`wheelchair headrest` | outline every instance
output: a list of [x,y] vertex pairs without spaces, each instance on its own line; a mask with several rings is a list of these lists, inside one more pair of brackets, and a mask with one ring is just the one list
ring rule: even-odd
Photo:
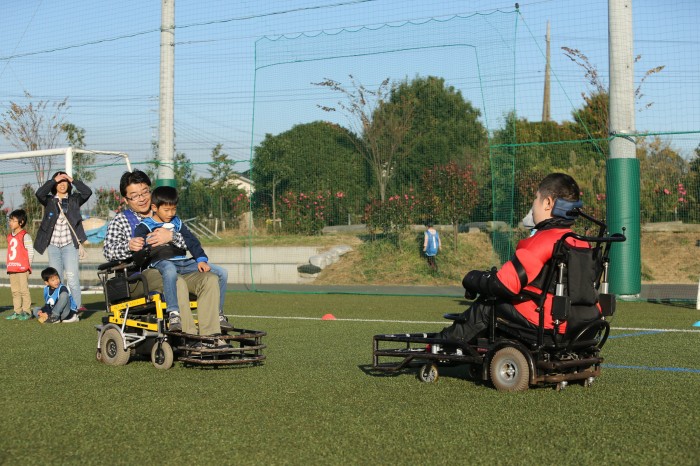
[[554,216],[564,218],[570,220],[574,220],[578,215],[578,209],[583,208],[583,201],[580,200],[576,201],[571,201],[560,198],[556,198],[554,204],[552,214]]

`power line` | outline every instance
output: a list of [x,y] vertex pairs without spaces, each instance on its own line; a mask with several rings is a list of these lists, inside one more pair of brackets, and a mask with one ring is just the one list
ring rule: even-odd
[[[378,0],[352,0],[331,4],[297,8],[267,13],[217,20],[174,26],[174,29],[182,29],[202,26],[248,20],[299,12],[359,4],[373,2]],[[10,55],[5,57],[0,57],[0,61],[7,61],[18,58],[67,50],[93,45],[121,40],[154,33],[160,32],[160,28],[156,28],[103,39],[99,39],[91,41],[43,50]]]

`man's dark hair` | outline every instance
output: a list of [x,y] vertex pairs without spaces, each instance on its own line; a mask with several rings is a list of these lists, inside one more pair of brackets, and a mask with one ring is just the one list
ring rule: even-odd
[[18,209],[11,212],[8,217],[11,218],[15,218],[18,222],[20,227],[22,228],[26,225],[27,221],[27,215],[25,210],[21,209]]
[[157,207],[161,207],[163,205],[170,205],[177,206],[179,198],[176,188],[169,186],[159,186],[153,190],[151,197],[151,203]]
[[[57,171],[52,175],[51,179],[55,179],[57,175],[64,174],[68,174],[64,171]],[[68,184],[68,188],[67,193],[71,195],[72,189],[72,184],[66,180],[60,182],[65,182]],[[57,193],[56,186],[58,183],[52,187],[51,191],[54,195]]]
[[551,173],[544,178],[540,183],[538,189],[542,196],[547,197],[551,197],[555,199],[560,198],[570,201],[578,201],[580,197],[580,190],[576,181],[569,175],[562,173]]
[[120,192],[122,196],[126,197],[126,190],[129,185],[134,184],[145,184],[151,187],[151,180],[145,172],[139,170],[135,170],[132,172],[126,172],[121,176],[120,183]]
[[46,267],[48,268],[43,269],[41,273],[42,280],[46,282],[52,277],[54,276],[58,276],[60,281],[60,276],[58,272],[55,268],[51,267]]

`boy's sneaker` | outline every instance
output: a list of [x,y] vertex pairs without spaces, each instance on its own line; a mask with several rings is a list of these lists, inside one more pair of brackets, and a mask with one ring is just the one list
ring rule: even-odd
[[17,320],[26,321],[24,320],[28,320],[32,317],[31,316],[30,314],[26,312],[22,312],[17,318]]
[[204,349],[211,349],[215,348],[215,345],[209,342],[202,341],[198,341],[190,346],[191,349],[195,351],[200,351]]
[[59,323],[61,322],[60,317],[54,315],[50,315],[45,322],[47,324],[54,324]]
[[15,312],[12,312],[14,313],[6,317],[6,320],[14,320],[19,318],[20,316],[20,314]]
[[217,339],[216,344],[215,342],[216,347],[221,348],[231,348],[232,346],[227,340],[221,339]]
[[234,326],[230,323],[229,322],[226,316],[220,313],[219,318],[220,326],[222,330],[233,330]]
[[78,312],[74,312],[72,313],[71,313],[70,317],[63,320],[62,319],[62,323],[72,323],[79,322],[79,317],[77,313]]
[[182,331],[182,327],[180,317],[178,313],[172,312],[169,314],[168,323],[168,330],[172,332],[180,332]]

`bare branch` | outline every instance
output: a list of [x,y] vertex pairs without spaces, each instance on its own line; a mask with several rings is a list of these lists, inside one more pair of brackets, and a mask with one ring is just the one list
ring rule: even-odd
[[316,105],[321,109],[329,112],[338,109],[344,112],[348,120],[350,129],[357,137],[351,139],[358,152],[367,160],[378,183],[380,199],[384,200],[387,186],[394,173],[396,158],[401,152],[402,147],[413,122],[413,106],[405,98],[397,103],[390,103],[391,89],[389,78],[384,79],[376,90],[369,89],[355,79],[353,75],[349,75],[351,86],[347,87],[334,80],[327,78],[315,85],[326,87],[341,94],[343,98],[335,107]]
[[[0,134],[15,148],[19,151],[30,151],[56,148],[60,141],[59,137],[63,134],[65,114],[69,107],[68,98],[52,104],[48,101],[39,100],[36,104],[32,101],[32,95],[25,91],[25,98],[30,102],[24,106],[11,102],[8,110],[3,114],[0,124]],[[28,162],[34,170],[39,184],[43,183],[51,170],[54,156],[31,158]]]

